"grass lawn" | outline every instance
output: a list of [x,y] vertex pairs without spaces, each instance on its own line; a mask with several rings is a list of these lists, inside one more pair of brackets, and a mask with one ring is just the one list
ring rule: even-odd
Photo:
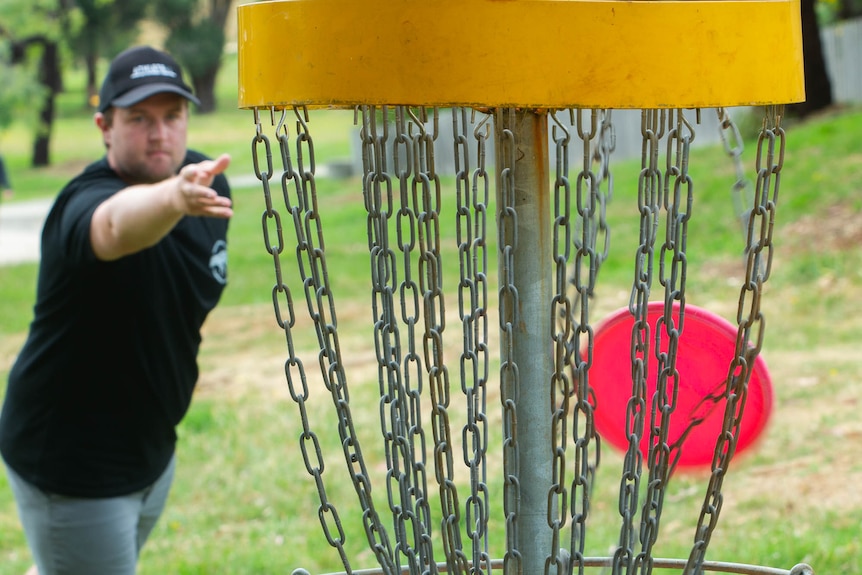
[[[338,508],[346,535],[344,544],[353,570],[377,566],[369,550],[337,431],[338,421],[318,371],[318,340],[293,260],[292,230],[287,222],[284,281],[291,284],[296,322],[290,330],[291,349],[307,369],[310,399],[303,407],[326,462],[324,493],[306,471],[309,444],[298,403],[284,377],[288,346],[273,309],[275,265],[263,242],[265,204],[260,187],[252,181],[253,113],[231,109],[236,75],[230,60],[221,78],[219,113],[193,117],[190,143],[208,153],[230,152],[234,158],[229,175],[235,182],[236,215],[231,225],[229,289],[205,326],[200,383],[191,410],[179,429],[179,468],[169,504],[141,558],[140,575],[289,573],[300,566],[314,573],[343,571],[342,563],[322,533],[317,513],[322,497]],[[862,494],[862,425],[858,416],[862,378],[862,355],[858,351],[862,322],[855,308],[862,288],[862,156],[862,109],[851,108],[787,126],[787,149],[779,199],[773,267],[762,298],[767,330],[762,354],[770,370],[775,397],[773,414],[762,440],[734,463],[723,488],[723,506],[707,559],[789,568],[799,562],[811,563],[819,573],[862,573]],[[355,177],[342,180],[321,178],[316,182],[332,296],[337,308],[338,334],[349,384],[351,412],[383,522],[392,529],[387,500],[386,458],[380,428],[380,400],[362,180]],[[744,273],[740,256],[742,240],[730,199],[734,168],[719,145],[694,149],[690,169],[696,192],[688,240],[687,301],[734,321]],[[18,200],[51,196],[80,166],[100,153],[98,136],[71,83],[62,103],[53,150],[55,165],[44,170],[28,168],[27,130],[18,124],[1,136],[0,147],[12,168]],[[602,268],[592,311],[596,319],[628,304],[638,231],[637,190],[639,160],[614,164],[615,194],[607,210],[612,232],[610,256]],[[676,474],[668,487],[656,556],[687,558],[708,479],[705,473]],[[24,337],[32,303],[36,264],[0,267],[0,379],[4,380]],[[587,533],[587,555],[602,556],[612,553],[620,532],[619,501],[621,454],[606,444],[597,476]],[[490,555],[498,559],[506,548],[501,489],[499,362],[496,318],[491,315],[488,394]],[[443,349],[450,355],[461,345],[453,177],[443,176],[440,232],[448,327]],[[0,575],[21,575],[30,563],[5,476],[0,475]],[[352,111],[313,111],[311,125],[318,162],[351,155]],[[466,499],[460,443],[464,414],[458,355],[447,356],[453,403],[450,411],[462,510]],[[438,518],[440,496],[430,455],[427,470],[429,498]],[[489,214],[488,276],[496,279],[495,227]],[[746,140],[745,166],[752,179],[755,143]],[[431,418],[426,412],[424,426],[429,449],[433,444]],[[493,279],[487,293],[492,311],[498,295]],[[437,558],[442,539],[435,523]]]

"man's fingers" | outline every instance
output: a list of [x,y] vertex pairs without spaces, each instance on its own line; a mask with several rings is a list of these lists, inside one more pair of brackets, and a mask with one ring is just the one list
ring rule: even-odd
[[229,165],[231,160],[230,155],[225,153],[219,156],[215,161],[215,167],[212,171],[213,174],[219,174],[223,172]]
[[197,169],[208,177],[211,178],[225,171],[230,163],[230,156],[227,154],[223,154],[214,160],[210,160],[202,162],[196,165]]
[[223,173],[230,163],[230,158],[229,154],[223,154],[214,160],[208,160],[195,164],[189,164],[181,169],[180,174],[184,179],[191,182],[200,183],[205,180],[210,181],[214,176]]
[[210,187],[215,176],[223,172],[229,166],[231,157],[227,154],[222,154],[218,158],[184,166],[179,173],[178,186],[180,195],[185,205],[185,213],[192,215],[202,215],[221,218],[228,218],[232,216],[232,202],[229,198],[219,195],[217,191]]

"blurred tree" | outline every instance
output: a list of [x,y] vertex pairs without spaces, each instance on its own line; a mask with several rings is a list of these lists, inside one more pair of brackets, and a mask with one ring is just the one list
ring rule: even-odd
[[81,13],[82,21],[75,33],[70,35],[69,42],[73,53],[83,59],[87,71],[86,94],[86,106],[95,107],[101,78],[98,73],[98,62],[100,57],[112,55],[133,44],[139,33],[138,28],[140,22],[145,18],[149,0],[74,0]]
[[[4,86],[0,93],[0,132],[7,128],[15,121],[32,114],[34,120],[36,116],[32,103],[40,101],[44,95],[44,88],[37,82],[32,74],[22,66],[13,66],[11,58],[11,43],[0,41],[0,86]],[[5,36],[4,30],[0,26],[0,37]]]
[[233,4],[232,0],[152,0],[153,12],[156,19],[167,28],[169,32],[164,47],[172,53],[188,72],[195,93],[202,102],[198,110],[201,114],[212,113],[216,108],[215,85],[225,45],[225,25],[230,10]]
[[[35,100],[38,113],[33,147],[32,166],[37,167],[50,165],[50,141],[55,113],[55,97],[63,88],[62,78],[61,55],[64,39],[76,25],[78,13],[72,0],[4,0],[0,5],[0,40],[5,48],[11,67],[18,67],[39,83],[41,97]],[[3,92],[9,91],[8,99],[27,97],[33,83],[17,81],[13,86],[3,85]],[[18,90],[23,92],[11,93]]]
[[0,5],[0,60],[4,65],[0,78],[3,89],[0,95],[0,128],[13,117],[17,119],[20,102],[25,102],[28,110],[34,111],[33,167],[50,165],[50,142],[55,112],[55,97],[63,88],[63,65],[77,56],[81,57],[87,69],[87,104],[94,105],[99,83],[97,63],[101,57],[110,57],[134,43],[138,34],[137,25],[146,17],[153,17],[169,31],[166,46],[187,70],[192,84],[202,103],[199,111],[206,113],[215,110],[215,83],[225,42],[224,26],[234,2],[230,0],[1,0]]
[[837,2],[838,6],[836,12],[837,19],[842,20],[851,19],[862,15],[862,0],[838,0]]

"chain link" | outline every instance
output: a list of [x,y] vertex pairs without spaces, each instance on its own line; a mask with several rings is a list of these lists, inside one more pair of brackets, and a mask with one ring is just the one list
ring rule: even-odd
[[519,317],[519,297],[514,276],[514,257],[517,247],[517,213],[515,209],[515,179],[514,174],[516,145],[514,133],[508,128],[501,127],[513,125],[515,109],[503,109],[496,112],[497,130],[499,134],[496,140],[498,165],[497,170],[499,182],[498,228],[499,272],[500,281],[499,294],[499,319],[501,335],[501,355],[500,382],[503,417],[503,465],[504,469],[503,508],[506,524],[506,551],[504,557],[504,574],[509,575],[523,575],[523,556],[517,546],[519,539],[518,517],[520,509],[520,492],[519,447],[516,436],[518,395],[520,387],[518,367],[514,360],[514,333]]
[[660,143],[664,136],[665,116],[666,112],[658,110],[643,110],[641,116],[641,168],[638,181],[638,205],[640,217],[639,245],[636,253],[633,285],[628,309],[634,320],[631,339],[630,358],[632,369],[632,391],[626,407],[626,435],[628,440],[620,482],[619,511],[622,519],[619,544],[613,555],[612,570],[614,575],[630,571],[634,565],[635,522],[638,512],[640,486],[643,466],[641,444],[647,407],[647,378],[650,344],[652,340],[647,311],[653,279],[654,252],[658,226],[663,176],[658,166]]
[[664,310],[655,327],[654,351],[656,360],[657,381],[650,411],[650,427],[648,457],[649,476],[641,520],[641,551],[635,558],[635,566],[640,573],[650,575],[653,566],[652,549],[657,540],[664,498],[674,455],[668,439],[671,417],[676,408],[679,384],[677,365],[680,338],[684,329],[685,287],[687,264],[686,249],[687,227],[692,207],[692,180],[688,173],[689,154],[694,133],[682,110],[674,110],[670,114],[663,199],[666,216],[666,238],[661,248],[659,281],[664,288]]
[[[556,330],[552,335],[554,365],[550,390],[552,451],[553,455],[551,484],[548,496],[548,524],[552,531],[552,553],[545,562],[545,574],[563,573],[564,563],[561,552],[561,531],[567,520],[566,452],[568,433],[568,417],[571,399],[575,394],[572,381],[568,375],[568,367],[573,360],[571,356],[572,325],[573,315],[572,303],[567,296],[567,269],[570,258],[571,239],[573,234],[569,218],[571,199],[571,187],[569,179],[569,145],[571,138],[570,132],[553,111],[549,117],[553,121],[552,134],[556,159],[556,173],[554,185],[553,254],[555,269],[555,291],[551,301]],[[573,529],[583,525],[583,518],[574,517]],[[575,552],[575,559],[581,560],[583,553]],[[577,493],[573,486],[572,497]],[[579,479],[576,475],[575,485]]]
[[[410,191],[419,230],[419,259],[417,268],[424,321],[422,339],[425,363],[433,398],[439,398],[450,389],[448,370],[444,363],[443,346],[443,333],[445,329],[445,310],[443,294],[439,220],[441,200],[440,181],[435,168],[434,145],[438,132],[439,111],[434,108],[431,133],[424,128],[428,119],[426,110],[422,107],[417,112],[409,108],[399,107],[397,117],[401,135],[406,124],[412,148],[413,172]],[[412,446],[412,451],[423,453],[422,460],[414,463],[413,497],[421,514],[414,526],[415,532],[424,531],[420,543],[423,573],[437,573],[433,557],[433,545],[424,458],[425,439],[419,416],[421,386],[415,393],[415,402],[408,432],[421,440]],[[411,327],[410,348],[418,378],[421,373],[421,361],[415,350],[414,324],[419,318],[418,308],[408,321]],[[403,252],[406,269],[410,252],[408,244]],[[406,189],[402,188],[402,206],[405,199]],[[405,271],[405,283],[409,277]]]
[[[387,463],[387,493],[396,539],[395,555],[403,555],[411,573],[437,572],[432,550],[425,470],[425,444],[420,405],[423,382],[422,357],[417,346],[417,325],[422,317],[419,299],[427,294],[426,282],[421,274],[417,285],[412,257],[416,247],[415,223],[427,217],[427,192],[417,196],[417,181],[428,182],[424,132],[415,138],[412,132],[416,123],[408,110],[402,107],[395,108],[394,146],[389,144],[389,108],[368,107],[363,110],[363,141],[371,146],[364,158],[375,160],[364,165],[364,189],[372,273],[372,309],[380,391],[380,418]],[[387,168],[389,146],[394,152],[393,162],[398,182],[397,200]],[[419,245],[423,257],[435,260],[435,249],[428,250],[420,232]],[[407,352],[403,352],[401,323],[406,330]],[[403,273],[403,281],[398,279],[399,268]],[[391,237],[393,227],[396,238]]]
[[[596,252],[597,238],[601,230],[606,232],[605,207],[611,189],[601,192],[601,182],[611,183],[607,152],[613,146],[609,114],[594,109],[589,114],[589,127],[584,127],[583,112],[577,111],[577,119],[570,118],[570,124],[576,125],[583,151],[582,169],[577,178],[575,202],[578,218],[572,222],[572,193],[569,175],[569,146],[571,135],[569,128],[553,113],[552,140],[555,146],[556,162],[556,176],[554,180],[554,209],[553,236],[556,288],[552,300],[552,312],[557,320],[554,341],[554,367],[551,387],[553,459],[551,486],[549,491],[549,525],[552,531],[554,555],[546,563],[545,572],[549,574],[554,566],[558,573],[569,572],[575,563],[580,574],[584,569],[586,527],[592,483],[599,458],[599,445],[593,422],[593,409],[588,376],[592,358],[593,332],[589,319],[589,301],[592,296],[599,267],[607,253],[607,234],[603,255]],[[571,430],[575,451],[574,473],[571,488],[571,513],[572,517],[570,553],[563,553],[560,547],[560,530],[566,523],[568,489],[565,482],[568,416],[572,412]],[[596,443],[595,460],[591,462],[590,451],[591,441]],[[592,171],[592,161],[598,160],[601,176]],[[570,262],[573,270],[572,278],[565,277]],[[567,296],[569,286],[575,288],[572,297]],[[574,396],[575,408],[571,411],[570,402]],[[555,518],[550,515],[555,508],[559,512]],[[572,245],[575,249],[574,262],[571,253]]]
[[[331,394],[338,416],[338,429],[353,483],[363,506],[363,524],[373,550],[386,574],[397,573],[386,533],[374,508],[370,482],[360,450],[349,406],[349,397],[336,327],[335,310],[327,278],[322,228],[317,207],[313,142],[308,126],[308,114],[305,108],[294,108],[296,123],[295,147],[296,166],[291,153],[292,146],[286,121],[288,112],[283,109],[275,129],[282,161],[281,190],[289,222],[293,224],[297,245],[295,264],[301,278],[309,313],[313,321],[320,348],[319,361],[326,388]],[[275,316],[278,324],[286,336],[288,355],[285,365],[285,374],[291,397],[298,407],[303,428],[299,442],[306,470],[314,479],[319,497],[318,514],[326,540],[336,550],[348,573],[352,571],[345,547],[345,535],[337,508],[328,498],[324,482],[325,463],[318,435],[312,430],[307,407],[309,392],[306,370],[293,341],[295,321],[293,294],[284,280],[282,258],[286,257],[281,214],[274,204],[270,182],[275,176],[270,141],[264,134],[259,109],[254,109],[256,134],[251,144],[255,173],[261,182],[266,209],[262,217],[263,235],[267,252],[272,256],[276,279],[272,294]],[[260,150],[264,151],[266,168],[262,169]],[[273,125],[276,110],[269,109]]]
[[722,486],[736,448],[743,413],[747,397],[747,388],[754,365],[762,346],[765,324],[765,319],[760,309],[763,286],[770,274],[773,250],[772,236],[785,148],[785,133],[780,124],[784,106],[767,106],[757,144],[755,169],[757,173],[755,191],[747,228],[746,274],[738,302],[737,321],[738,327],[733,360],[730,365],[724,391],[725,408],[722,429],[715,449],[707,491],[695,531],[695,541],[684,572],[688,575],[702,572],[706,551],[712,535],[716,527],[723,501]]
[[[326,492],[323,447],[309,415],[309,381],[294,339],[296,303],[287,278],[299,280],[319,346],[319,368],[336,413],[340,444],[361,509],[364,532],[383,574],[449,572],[482,575],[492,570],[488,539],[489,495],[487,480],[488,419],[486,409],[489,366],[487,224],[490,183],[486,159],[491,115],[472,123],[467,109],[452,109],[456,197],[456,241],[459,261],[458,308],[462,339],[458,375],[466,414],[461,436],[463,463],[469,474],[469,495],[460,503],[456,479],[449,373],[444,357],[445,306],[441,260],[441,185],[434,161],[439,119],[438,109],[358,106],[371,285],[371,310],[378,377],[380,431],[386,462],[386,497],[392,520],[392,541],[375,508],[371,482],[354,425],[325,256],[323,227],[318,207],[314,145],[307,109],[269,110],[281,160],[280,175],[257,108],[252,149],[254,172],[260,181],[266,208],[261,218],[264,244],[275,271],[272,299],[276,321],[287,339],[285,377],[302,425],[299,444],[305,467],[317,486],[319,519],[327,541],[337,552],[347,572],[352,574],[340,513]],[[631,338],[632,392],[625,413],[629,443],[624,457],[618,502],[621,521],[619,545],[610,559],[611,572],[650,575],[667,485],[685,438],[668,438],[679,385],[678,352],[684,325],[687,265],[686,244],[693,192],[688,166],[694,131],[681,110],[642,112],[642,149],[638,191],[640,230],[629,309],[635,321]],[[601,445],[592,421],[596,407],[589,376],[594,338],[590,315],[599,269],[610,251],[606,207],[614,189],[609,160],[615,144],[610,110],[571,111],[570,128],[552,114],[557,173],[554,182],[553,247],[555,282],[550,311],[554,316],[551,403],[552,474],[547,503],[553,548],[545,563],[545,574],[585,572],[586,524]],[[761,290],[771,270],[774,215],[785,145],[779,110],[770,108],[758,141],[756,188],[746,223],[746,276],[738,301],[736,353],[723,388],[708,399],[725,402],[725,415],[686,573],[700,573],[722,503],[721,486],[736,445],[751,370],[762,344],[764,320],[760,310]],[[508,575],[524,575],[519,520],[521,493],[516,409],[521,382],[514,349],[520,306],[513,261],[519,249],[515,189],[516,137],[511,129],[500,129],[497,137],[500,367],[502,421],[503,499],[507,544],[501,567]],[[434,538],[428,487],[424,417],[429,418],[433,432],[433,465],[440,498],[444,569],[434,562]],[[665,313],[651,326],[647,314],[657,259]],[[726,150],[738,167],[742,149],[734,125],[720,112]],[[583,145],[582,165],[572,190],[569,168],[570,144],[574,130]],[[658,378],[654,395],[647,397],[647,376],[651,361]],[[513,108],[495,111],[500,126],[512,126]],[[655,253],[661,213],[665,215],[665,238]],[[564,549],[561,535],[571,517],[570,549]],[[476,144],[476,168],[471,170],[470,143]],[[286,246],[286,229],[295,236],[296,248]],[[664,171],[658,165],[663,143],[667,161]],[[644,444],[649,477],[643,481]],[[430,411],[423,412],[422,400],[431,400]]]
[[742,232],[746,234],[751,211],[751,206],[753,199],[751,195],[750,182],[747,178],[743,162],[744,142],[737,126],[733,121],[728,111],[724,108],[716,108],[719,127],[719,137],[726,153],[731,159],[735,171],[736,179],[731,188],[731,195],[735,213],[740,221]]
[[[744,144],[738,129],[727,111],[722,108],[718,108],[717,113],[719,124],[719,135],[724,147],[725,151],[731,159],[735,169],[736,179],[732,186],[731,192],[735,211],[739,218],[744,232],[747,238],[748,225],[751,215],[751,210],[750,206],[753,200],[744,168],[742,159]],[[725,396],[725,381],[720,379],[710,392],[705,393],[701,399],[690,409],[687,416],[688,424],[671,445],[671,450],[677,454],[671,465],[671,474],[681,455],[681,448],[688,436],[719,407]],[[746,240],[744,254],[748,253],[750,246]]]
[[469,573],[478,575],[490,570],[491,557],[488,548],[489,497],[487,483],[487,449],[488,445],[487,386],[489,375],[488,314],[487,301],[488,280],[487,241],[487,207],[489,199],[489,179],[485,163],[489,116],[485,116],[473,131],[478,147],[478,164],[470,183],[470,162],[468,109],[456,108],[452,110],[456,183],[457,215],[456,238],[459,257],[459,276],[458,305],[464,343],[460,359],[460,375],[462,392],[465,396],[467,415],[463,431],[463,461],[469,470],[471,493],[466,505],[467,514],[466,525],[472,546],[472,565]]

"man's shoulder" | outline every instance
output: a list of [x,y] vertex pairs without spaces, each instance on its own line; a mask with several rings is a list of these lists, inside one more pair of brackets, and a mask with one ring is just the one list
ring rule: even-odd
[[110,167],[106,158],[103,157],[87,166],[67,183],[59,193],[54,204],[64,204],[69,201],[72,197],[79,197],[84,190],[93,190],[104,189],[106,193],[111,193],[124,184]]
[[187,149],[185,158],[183,164],[185,165],[199,162],[212,159],[211,157],[199,151],[192,149]]
[[76,189],[100,180],[119,180],[118,176],[110,167],[106,158],[104,157],[89,164],[76,176],[69,181],[63,191]]
[[104,156],[99,159],[92,162],[85,167],[77,177],[91,177],[95,176],[102,177],[108,176],[113,177],[117,177],[116,174],[109,164],[106,156]]

